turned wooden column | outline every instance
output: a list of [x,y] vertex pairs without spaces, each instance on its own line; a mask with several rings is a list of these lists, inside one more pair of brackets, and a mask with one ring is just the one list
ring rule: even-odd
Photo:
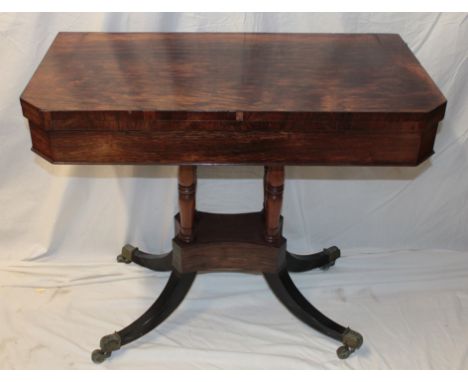
[[267,242],[274,243],[280,239],[280,218],[284,185],[284,166],[265,166],[264,187],[264,202],[265,224],[265,239]]
[[195,213],[196,183],[196,166],[191,166],[184,165],[179,166],[178,177],[179,211],[180,213],[180,225],[178,234],[178,238],[186,243],[190,243],[194,238],[193,229]]

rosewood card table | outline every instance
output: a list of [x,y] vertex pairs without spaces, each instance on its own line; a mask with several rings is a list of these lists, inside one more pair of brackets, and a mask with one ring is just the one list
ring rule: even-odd
[[[59,33],[21,97],[22,110],[29,123],[33,151],[52,163],[93,164],[178,165],[179,212],[175,217],[176,232],[171,253],[151,255],[127,243],[116,260],[125,263],[135,263],[153,270],[171,272],[167,285],[151,307],[139,318],[123,329],[101,338],[100,347],[91,354],[94,362],[102,362],[122,346],[141,337],[164,321],[183,301],[198,271],[244,271],[261,273],[276,296],[299,319],[320,332],[341,342],[336,354],[344,359],[363,344],[363,338],[358,332],[332,321],[310,304],[293,283],[288,273],[331,267],[340,256],[340,250],[334,246],[314,254],[301,256],[289,252],[283,235],[281,211],[285,165],[372,165],[417,166],[432,154],[437,127],[445,112],[446,99],[398,34],[253,34],[165,33]],[[265,168],[263,210],[256,212],[237,214],[218,214],[199,211],[195,207],[196,169],[198,165],[259,165]]]

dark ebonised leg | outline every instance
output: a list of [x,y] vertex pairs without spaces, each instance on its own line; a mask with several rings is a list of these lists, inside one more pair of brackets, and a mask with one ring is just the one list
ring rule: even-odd
[[126,244],[122,249],[122,253],[116,257],[118,262],[129,263],[133,262],[142,266],[150,269],[156,271],[169,271],[173,269],[172,264],[172,251],[168,253],[159,255],[155,255],[147,253],[141,251],[137,248],[130,245],[131,244]]
[[296,287],[285,268],[278,273],[264,273],[264,277],[272,290],[277,297],[286,307],[291,313],[308,325],[320,332],[343,343],[343,346],[339,347],[337,351],[338,357],[344,359],[361,346],[363,342],[362,336],[349,328],[346,328],[336,323],[324,315],[311,304],[307,300]]
[[109,357],[113,351],[120,349],[120,347],[129,343],[141,337],[153,329],[166,319],[178,306],[183,300],[190,288],[197,273],[179,273],[173,270],[164,289],[158,298],[147,311],[130,325],[119,331],[103,337],[100,342],[100,349],[93,350],[92,357],[93,362],[100,363]]
[[286,258],[287,270],[291,272],[302,272],[310,270],[319,267],[325,270],[334,265],[336,260],[340,257],[340,250],[335,246],[329,247],[331,248],[326,248],[322,251],[314,254],[308,255],[298,255],[288,252],[286,254]]

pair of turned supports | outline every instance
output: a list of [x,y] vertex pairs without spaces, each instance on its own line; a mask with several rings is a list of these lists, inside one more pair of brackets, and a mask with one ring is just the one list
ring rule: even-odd
[[245,271],[262,273],[273,292],[291,313],[308,325],[322,333],[341,342],[337,352],[339,358],[346,358],[363,344],[363,338],[359,333],[336,323],[317,310],[301,293],[290,278],[289,272],[302,272],[317,268],[328,269],[340,255],[340,250],[334,246],[310,255],[297,255],[286,251],[286,240],[282,235],[282,222],[281,211],[284,182],[284,166],[266,166],[264,178],[264,201],[263,210],[259,212],[236,214],[214,214],[196,210],[196,166],[180,166],[178,176],[179,214],[175,216],[176,235],[173,241],[173,250],[167,254],[155,255],[144,252],[129,244],[125,245],[117,258],[118,262],[135,263],[155,271],[171,271],[171,275],[165,287],[155,302],[142,316],[120,331],[103,337],[100,343],[100,348],[92,352],[93,362],[100,363],[121,347],[141,337],[156,327],[168,317],[184,299],[198,271]]
[[[280,219],[284,185],[284,166],[269,166],[265,167],[264,180],[264,219],[265,227],[264,238],[269,243],[274,243],[278,241],[281,235],[280,228]],[[178,177],[179,183],[178,188],[179,194],[180,228],[178,234],[178,238],[187,243],[193,242],[194,236],[194,223],[196,207],[196,166],[180,166]]]

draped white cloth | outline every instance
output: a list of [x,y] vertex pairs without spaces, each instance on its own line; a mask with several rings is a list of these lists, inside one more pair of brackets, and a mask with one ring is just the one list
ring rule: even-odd
[[[177,211],[175,166],[84,166],[52,165],[30,152],[30,138],[26,120],[22,116],[18,98],[58,31],[150,31],[399,33],[449,100],[445,119],[440,125],[435,144],[435,155],[419,167],[288,167],[283,212],[289,250],[302,254],[335,244],[342,248],[343,256],[328,273],[315,271],[294,277],[304,294],[337,321],[364,333],[365,347],[346,361],[337,361],[334,351],[338,344],[301,324],[277,302],[260,276],[237,274],[200,275],[185,302],[161,327],[100,367],[121,368],[468,368],[468,175],[468,18],[466,14],[289,14],[118,14],[69,13],[19,14],[0,14],[0,323],[0,368],[90,368],[89,352],[97,345],[100,337],[121,328],[142,313],[162,288],[167,275],[114,263],[114,257],[126,242],[155,253],[170,250],[173,233],[173,215]],[[261,209],[262,167],[211,167],[199,169],[197,208],[214,212],[243,212]]]

